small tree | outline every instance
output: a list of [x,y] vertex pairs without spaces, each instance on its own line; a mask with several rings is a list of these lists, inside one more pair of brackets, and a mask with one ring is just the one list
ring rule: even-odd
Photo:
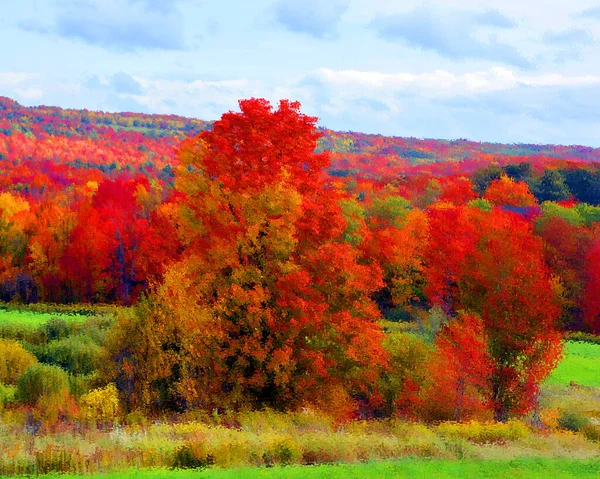
[[429,385],[423,390],[424,405],[422,414],[431,420],[452,420],[459,421],[485,414],[490,405],[489,397],[492,362],[487,349],[487,338],[482,320],[478,315],[470,312],[460,312],[458,316],[442,327],[435,340],[436,351],[426,368],[429,375]]

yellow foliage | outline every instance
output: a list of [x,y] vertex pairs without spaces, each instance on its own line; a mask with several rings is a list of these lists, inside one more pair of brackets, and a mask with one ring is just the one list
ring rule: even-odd
[[96,192],[98,189],[99,185],[97,181],[88,181],[86,184],[87,188],[92,192]]
[[2,218],[8,221],[15,215],[23,211],[28,211],[30,207],[29,203],[24,199],[18,196],[15,196],[8,192],[3,192],[5,193],[0,194],[0,209],[2,212]]
[[524,438],[530,435],[530,430],[523,422],[515,420],[511,420],[506,423],[494,422],[484,423],[476,421],[472,421],[465,423],[448,422],[442,423],[437,427],[437,431],[444,436],[469,440],[476,443],[491,443],[508,441],[512,441]]
[[32,354],[24,349],[19,343],[11,341],[0,339],[0,383],[9,384],[16,384],[21,375],[23,375],[31,365],[37,363],[36,357]]
[[93,390],[84,395],[80,398],[81,410],[82,419],[89,420],[108,421],[114,419],[118,413],[119,408],[118,393],[116,386],[112,383],[103,388]]

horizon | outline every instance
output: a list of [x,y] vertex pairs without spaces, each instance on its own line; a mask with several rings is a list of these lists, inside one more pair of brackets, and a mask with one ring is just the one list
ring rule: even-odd
[[[344,134],[361,134],[371,136],[379,136],[389,138],[394,138],[413,139],[421,141],[450,142],[464,142],[480,144],[505,145],[530,146],[558,146],[570,148],[574,147],[581,148],[600,149],[600,147],[578,144],[546,143],[529,143],[515,142],[511,143],[482,140],[474,140],[467,138],[443,138],[421,137],[394,135],[386,135],[378,133],[371,133],[353,130],[336,130],[325,125],[318,125],[317,129]],[[189,120],[196,120],[211,124],[219,119],[208,119],[176,114],[149,113],[125,110],[121,111],[97,110],[92,110],[84,108],[66,108],[56,105],[43,104],[28,106],[24,105],[12,98],[0,96],[0,98],[6,98],[17,103],[21,107],[34,109],[37,108],[56,108],[64,110],[85,111],[115,115],[122,114],[126,114],[156,116],[172,116]],[[239,111],[239,109],[231,110],[233,111]],[[278,105],[271,105],[275,107]]]
[[175,115],[214,120],[227,111],[236,109],[239,98],[262,97],[274,103],[283,98],[300,101],[306,114],[320,118],[319,125],[337,131],[350,131],[387,136],[440,139],[467,138],[471,141],[510,144],[555,144],[600,147],[600,67],[595,60],[600,54],[600,8],[591,0],[532,2],[505,1],[502,5],[490,0],[411,1],[394,4],[381,0],[260,0],[251,4],[231,0],[214,4],[193,0],[26,0],[6,6],[0,36],[6,45],[19,45],[1,52],[0,94],[14,98],[24,106],[44,104],[69,109]]

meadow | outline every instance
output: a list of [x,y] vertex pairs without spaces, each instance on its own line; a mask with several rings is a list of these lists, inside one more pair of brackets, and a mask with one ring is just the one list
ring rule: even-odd
[[582,386],[589,386],[600,387],[600,345],[582,341],[568,341],[565,346],[565,357],[559,364],[545,383],[552,385],[567,385],[573,382]]
[[[568,340],[564,358],[555,372],[542,387],[539,412],[544,427],[535,426],[531,416],[504,424],[484,421],[446,422],[427,424],[393,419],[340,422],[319,412],[307,409],[297,413],[284,413],[267,410],[218,414],[194,411],[179,415],[167,415],[151,419],[135,412],[107,420],[81,420],[68,411],[46,411],[41,414],[26,408],[10,407],[17,387],[5,388],[4,395],[13,394],[4,410],[0,405],[0,475],[49,474],[60,472],[68,474],[104,474],[107,479],[142,477],[208,478],[249,477],[521,477],[596,477],[600,470],[600,428],[600,389],[585,382],[600,370],[600,361],[593,360],[600,354],[600,345]],[[4,324],[23,331],[22,340],[36,342],[68,333],[78,338],[89,336],[100,342],[110,314],[87,315],[73,307],[59,316],[57,311],[1,311],[0,317]],[[68,377],[72,395],[79,397],[96,379],[87,370],[85,375],[73,373]],[[68,341],[67,337],[28,347],[50,361],[63,358],[50,345]],[[38,430],[53,414],[63,415],[63,419]],[[387,334],[401,334],[389,325]],[[579,367],[582,359],[589,361],[588,368]],[[73,359],[70,355],[70,363],[88,363]],[[171,468],[195,468],[193,472]],[[20,321],[22,317],[32,318],[29,322]],[[60,475],[66,479],[79,476]]]
[[36,328],[45,324],[50,320],[58,318],[64,319],[70,322],[84,322],[88,317],[80,314],[50,313],[43,313],[31,311],[14,311],[0,310],[0,327],[4,326],[26,328],[24,329]]
[[[595,460],[588,461],[540,459],[521,459],[509,461],[475,461],[471,460],[451,461],[405,459],[394,461],[385,461],[373,463],[324,465],[316,466],[300,466],[274,467],[269,469],[245,468],[226,470],[215,469],[198,471],[192,471],[160,469],[144,471],[135,470],[96,476],[100,479],[230,479],[242,477],[248,479],[260,478],[265,479],[358,478],[393,478],[404,479],[424,477],[433,479],[453,477],[468,479],[502,479],[506,478],[533,479],[551,477],[555,479],[569,479],[577,477],[581,479],[594,478],[600,476],[600,462]],[[77,479],[85,476],[67,475],[56,476],[48,475],[47,478],[56,477],[63,479]]]

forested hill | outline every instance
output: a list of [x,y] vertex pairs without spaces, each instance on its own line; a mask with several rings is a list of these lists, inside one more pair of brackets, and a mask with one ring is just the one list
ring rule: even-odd
[[[210,127],[211,122],[172,115],[150,115],[138,113],[109,113],[41,106],[37,107],[25,107],[6,97],[0,97],[0,159],[11,162],[13,168],[19,166],[25,180],[37,176],[40,183],[45,175],[52,180],[69,181],[81,176],[67,173],[71,168],[95,170],[105,175],[141,175],[169,182],[172,176],[175,159],[175,149],[182,139]],[[332,151],[332,166],[330,172],[336,176],[360,176],[368,178],[388,180],[402,174],[418,172],[436,176],[444,176],[471,172],[493,161],[503,164],[525,161],[535,164],[545,164],[558,159],[582,162],[600,161],[600,149],[581,146],[479,143],[461,139],[452,141],[379,136],[352,132],[339,132],[323,129],[319,148]],[[3,176],[9,170],[4,168]]]

